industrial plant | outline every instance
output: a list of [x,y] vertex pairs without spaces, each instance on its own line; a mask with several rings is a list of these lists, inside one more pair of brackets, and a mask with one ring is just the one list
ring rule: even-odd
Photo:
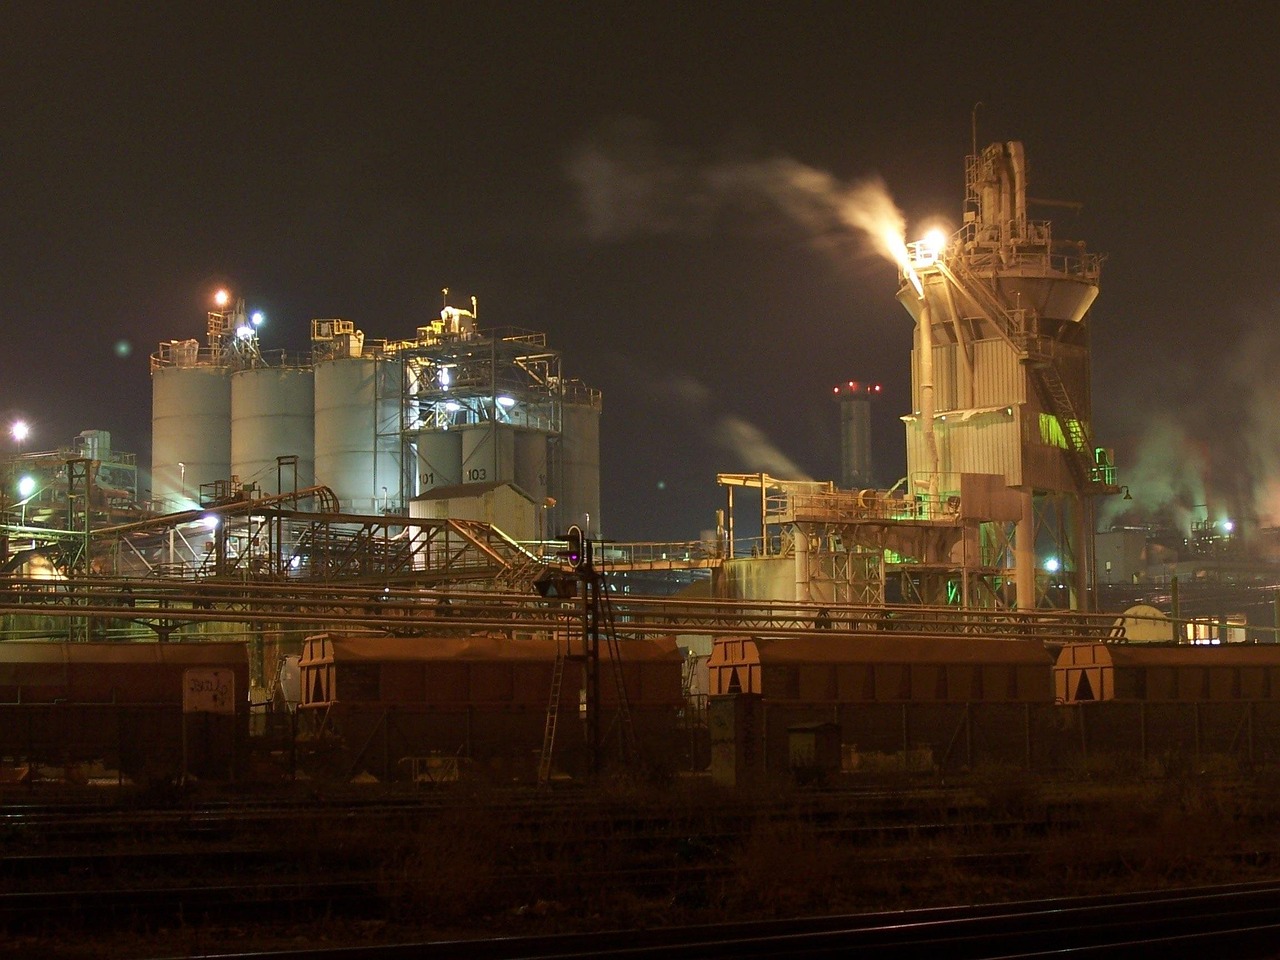
[[[1215,720],[1196,714],[1195,749],[1246,750],[1232,726],[1249,710],[1251,759],[1280,750],[1280,649],[1266,603],[1260,615],[1229,525],[1159,550],[1152,535],[1098,530],[1099,503],[1128,496],[1109,448],[1093,434],[1089,310],[1099,293],[1102,257],[1033,216],[1023,144],[999,141],[966,158],[960,229],[897,241],[898,299],[914,326],[904,468],[896,484],[880,486],[870,417],[881,385],[852,379],[834,387],[841,476],[823,481],[728,471],[712,478],[724,500],[703,534],[680,543],[627,543],[601,516],[602,393],[565,372],[572,365],[541,331],[483,326],[475,297],[458,307],[449,298],[413,329],[369,336],[350,319],[311,319],[309,352],[265,351],[246,299],[222,290],[208,312],[204,339],[164,340],[149,360],[153,391],[150,478],[98,428],[53,451],[13,450],[4,461],[1,677],[0,715],[36,717],[0,754],[35,763],[56,755],[139,773],[161,756],[211,775],[237,768],[285,715],[334,777],[457,778],[472,764],[520,781],[595,774],[604,763],[658,762],[732,783],[799,764],[850,770],[852,743],[944,766],[983,760],[1052,766],[1062,751],[1107,748],[1072,726],[1087,707],[1216,703]],[[191,712],[226,713],[210,755],[191,757],[172,720]],[[1244,592],[1209,615],[1180,608],[1216,571],[1229,570]],[[1163,577],[1184,552],[1198,559],[1194,585]],[[48,726],[55,702],[81,722]],[[127,751],[102,731],[138,730]],[[191,679],[228,695],[193,699]],[[1183,749],[1185,738],[1165,730],[1160,749]],[[1142,640],[1162,644],[1158,657],[1130,652]],[[1146,753],[1156,740],[1112,742]]]

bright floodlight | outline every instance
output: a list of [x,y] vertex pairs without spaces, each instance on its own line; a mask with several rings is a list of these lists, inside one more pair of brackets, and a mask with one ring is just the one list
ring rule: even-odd
[[26,440],[30,433],[30,426],[24,421],[18,420],[11,425],[10,432],[12,437],[16,442],[21,443]]
[[236,329],[235,334],[238,339],[245,340],[251,339],[254,335],[254,330],[251,326],[243,325]]
[[18,482],[17,487],[17,491],[20,497],[25,498],[29,497],[35,492],[37,483],[35,479],[28,475],[24,475]]
[[1224,532],[1229,533],[1233,531],[1234,527],[1234,523],[1230,520],[1224,520],[1222,523],[1222,528]]
[[262,325],[265,319],[264,315],[262,311],[255,311],[251,316],[251,322],[255,327]]
[[230,295],[228,291],[224,289],[219,289],[214,296],[214,302],[219,307],[225,307],[229,303]]
[[1060,567],[1060,563],[1058,559],[1050,556],[1044,563],[1044,569],[1050,573],[1055,573],[1059,571]]
[[945,249],[947,242],[947,235],[941,228],[935,228],[928,231],[921,240],[922,244],[927,251],[935,258],[941,255]]
[[206,514],[200,518],[200,522],[207,530],[214,530],[219,524],[219,516],[211,514]]
[[439,384],[442,388],[447,389],[450,385],[451,379],[448,368],[441,367],[439,371],[437,379]]
[[515,399],[509,396],[498,396],[496,399],[497,404],[505,408],[509,408],[515,405],[516,401]]

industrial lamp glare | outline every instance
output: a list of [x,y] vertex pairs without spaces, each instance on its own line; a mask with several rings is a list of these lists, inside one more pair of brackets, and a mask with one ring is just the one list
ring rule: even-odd
[[941,255],[946,248],[947,240],[946,232],[939,228],[935,228],[926,232],[921,242],[926,251],[935,258]]

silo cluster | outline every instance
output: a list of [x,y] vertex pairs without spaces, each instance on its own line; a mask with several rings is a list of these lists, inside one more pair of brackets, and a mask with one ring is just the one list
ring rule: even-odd
[[[206,348],[194,340],[164,342],[152,357],[153,393],[152,501],[160,512],[195,508],[216,495],[269,496],[323,484],[335,493],[342,513],[488,519],[517,539],[549,539],[573,522],[599,533],[599,392],[561,375],[559,353],[546,347],[545,334],[511,329],[484,331],[476,325],[474,312],[446,307],[439,317],[405,340],[367,340],[350,320],[313,320],[311,353],[304,360],[259,351],[255,335],[241,340],[212,336]],[[507,504],[495,514],[493,502]]]

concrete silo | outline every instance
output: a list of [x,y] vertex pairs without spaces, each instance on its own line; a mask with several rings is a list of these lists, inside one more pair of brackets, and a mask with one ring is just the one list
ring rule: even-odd
[[400,363],[375,349],[364,355],[362,338],[356,338],[336,355],[316,360],[314,371],[314,459],[316,483],[331,487],[343,512],[373,514],[396,508],[402,501],[401,410]]
[[562,430],[560,438],[560,472],[555,494],[558,523],[565,528],[576,523],[591,537],[601,537],[599,429],[602,410],[600,393],[575,383],[575,389],[567,395],[562,414]]
[[385,348],[401,362],[406,446],[416,450],[417,496],[432,501],[430,516],[452,515],[441,497],[470,502],[488,496],[494,487],[509,488],[522,506],[502,511],[514,526],[503,531],[520,541],[552,537],[571,522],[567,517],[594,511],[592,530],[599,531],[599,393],[562,377],[560,352],[547,347],[545,334],[516,328],[482,329],[477,325],[473,302],[472,311],[445,306],[438,320],[419,328],[413,341],[388,342]]
[[152,427],[152,475],[151,498],[157,510],[169,513],[199,505],[201,485],[227,480],[231,473],[231,385],[229,371],[220,353],[201,348],[195,339],[162,343],[151,359],[153,394]]
[[[279,366],[258,366],[236,371],[231,375],[231,473],[243,484],[254,484],[261,493],[268,496],[308,487],[314,484],[314,374],[309,365],[283,364]],[[297,457],[296,464],[279,465],[279,457]]]

